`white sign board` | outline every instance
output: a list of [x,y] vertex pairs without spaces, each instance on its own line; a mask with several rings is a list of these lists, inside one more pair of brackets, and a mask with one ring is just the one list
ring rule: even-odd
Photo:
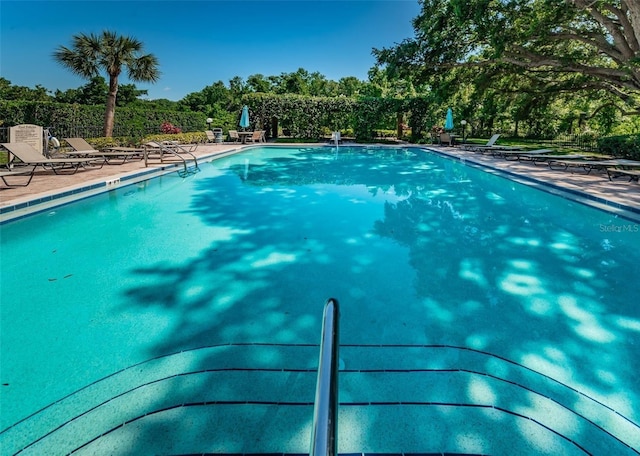
[[28,143],[41,153],[43,153],[43,127],[41,126],[30,124],[21,124],[9,128],[9,140],[11,143],[16,142]]

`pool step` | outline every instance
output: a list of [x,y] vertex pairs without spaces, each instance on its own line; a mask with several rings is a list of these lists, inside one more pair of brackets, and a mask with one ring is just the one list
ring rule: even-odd
[[[134,454],[139,452],[168,454],[235,453],[308,453],[319,347],[312,345],[288,345],[248,344],[211,347],[177,353],[138,364],[80,390],[0,434],[0,442],[10,455],[24,449],[23,454],[52,454],[51,449],[62,454]],[[522,366],[485,353],[456,347],[358,346],[341,346],[339,429],[338,439],[340,453],[424,453],[446,451],[457,453],[500,454],[507,449],[512,454],[638,454],[640,432],[633,423],[589,397]]]

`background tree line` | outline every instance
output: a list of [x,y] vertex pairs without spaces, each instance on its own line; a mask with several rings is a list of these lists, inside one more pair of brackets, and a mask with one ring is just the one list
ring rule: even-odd
[[[120,84],[116,101],[118,107],[146,110],[175,111],[187,111],[201,113],[203,119],[208,117],[213,119],[212,126],[224,126],[232,129],[237,123],[239,113],[245,101],[243,97],[250,94],[289,95],[330,98],[335,97],[355,99],[360,98],[394,96],[401,97],[405,92],[399,88],[399,83],[386,81],[386,73],[372,68],[368,81],[362,81],[354,77],[346,77],[336,81],[330,80],[318,72],[311,73],[301,67],[295,72],[271,76],[257,74],[249,76],[246,81],[239,77],[234,77],[226,84],[222,81],[217,81],[199,91],[188,94],[178,102],[165,99],[148,100],[143,97],[147,95],[147,90],[140,90],[133,84]],[[8,101],[32,101],[99,106],[104,106],[109,87],[104,77],[94,76],[83,86],[65,91],[57,90],[52,94],[40,85],[33,88],[13,85],[6,79],[0,77],[0,99]],[[391,130],[396,128],[394,114],[388,123]]]
[[379,65],[385,68],[390,78],[408,80],[421,87],[428,86],[435,98],[458,107],[458,114],[474,120],[474,125],[491,128],[503,119],[510,119],[513,134],[544,135],[562,132],[594,131],[601,135],[640,132],[640,4],[637,0],[550,0],[542,1],[520,0],[421,0],[421,13],[413,20],[414,36],[392,47],[373,50]]
[[[98,65],[86,65],[84,54],[89,44],[102,45],[110,53],[115,48],[128,59],[110,55],[114,61],[127,63],[139,80],[155,80],[157,63],[152,55],[141,53],[142,45],[106,31],[101,35],[76,35],[72,50],[61,46],[54,55],[62,64],[89,80],[85,86],[51,94],[41,86],[30,88],[15,86],[0,77],[0,97],[4,100],[29,100],[92,105],[111,103],[115,106],[197,112],[214,120],[213,126],[234,126],[245,95],[257,93],[317,97],[344,97],[357,100],[372,98],[397,99],[420,99],[428,108],[420,113],[425,129],[444,120],[442,113],[451,106],[456,120],[466,119],[472,136],[482,136],[495,132],[518,137],[549,138],[562,134],[586,133],[601,136],[615,134],[638,134],[640,129],[640,3],[636,0],[549,0],[542,2],[527,0],[420,0],[421,12],[413,21],[414,35],[391,47],[373,50],[376,61],[365,82],[351,76],[333,82],[321,74],[300,68],[295,72],[269,76],[254,74],[245,79],[236,76],[226,83],[218,81],[177,101],[144,99],[146,92],[132,84],[114,85],[121,68],[107,71],[109,82],[100,75]],[[393,129],[403,121],[403,113],[391,113],[380,128]]]

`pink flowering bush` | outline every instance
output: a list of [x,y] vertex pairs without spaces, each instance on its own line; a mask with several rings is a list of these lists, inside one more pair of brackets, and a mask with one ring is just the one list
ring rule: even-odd
[[161,129],[162,133],[169,134],[177,134],[181,133],[181,129],[180,128],[173,125],[172,123],[168,122],[163,122],[161,125]]

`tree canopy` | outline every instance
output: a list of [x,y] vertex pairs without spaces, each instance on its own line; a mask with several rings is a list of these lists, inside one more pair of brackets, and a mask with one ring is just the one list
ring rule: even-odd
[[455,70],[459,70],[458,76],[473,82],[476,87],[482,89],[521,91],[554,97],[567,92],[587,92],[603,96],[606,103],[616,103],[622,111],[640,113],[640,2],[633,0],[421,0],[422,12],[413,22],[415,35],[392,47],[373,50],[379,64],[385,66],[391,74],[436,86]]
[[0,76],[0,99],[5,100],[38,101],[48,101],[50,97],[49,96],[46,89],[40,85],[36,85],[35,90],[25,86],[20,86],[12,85],[10,81]]

